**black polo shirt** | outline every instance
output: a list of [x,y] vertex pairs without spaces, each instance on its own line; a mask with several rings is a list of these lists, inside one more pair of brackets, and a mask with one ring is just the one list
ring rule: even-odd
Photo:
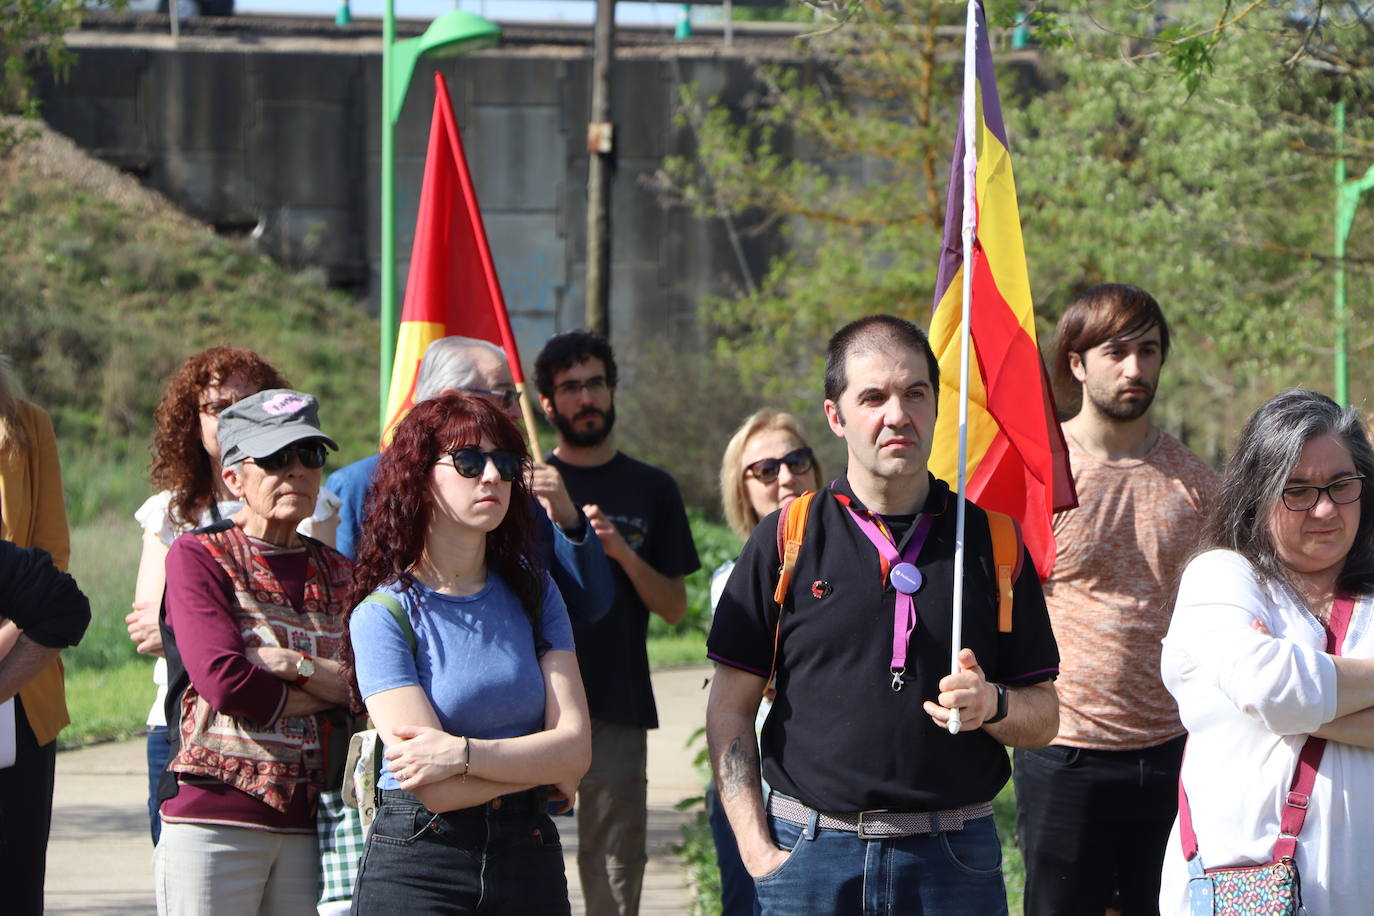
[[[949,673],[956,516],[956,500],[946,483],[934,479],[923,512],[937,517],[917,563],[925,581],[914,597],[919,622],[909,641],[905,689],[892,691],[890,670],[895,591],[882,580],[877,551],[834,495],[846,495],[856,510],[863,508],[843,478],[816,495],[782,618],[777,669],[777,697],[761,734],[763,776],[773,787],[821,811],[850,812],[879,808],[907,811],[939,810],[990,801],[1011,775],[1005,748],[981,729],[950,735],[923,712],[922,701],[936,699],[940,679]],[[999,634],[991,538],[985,514],[970,502],[966,514],[963,645],[973,650],[988,679],[1020,687],[1056,677],[1059,659],[1040,584],[1028,554],[1015,581],[1013,632]],[[762,521],[744,548],[717,608],[708,642],[708,653],[715,661],[765,676],[772,660],[777,606],[771,601],[778,577],[777,512]]]

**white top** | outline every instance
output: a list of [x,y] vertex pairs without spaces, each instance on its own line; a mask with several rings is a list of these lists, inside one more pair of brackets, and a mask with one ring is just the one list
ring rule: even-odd
[[[1204,868],[1271,862],[1283,804],[1302,747],[1309,733],[1335,718],[1337,698],[1335,664],[1325,652],[1325,631],[1287,587],[1262,587],[1250,562],[1234,552],[1215,550],[1196,557],[1184,570],[1169,631],[1163,641],[1162,674],[1189,734],[1182,774]],[[1374,798],[1374,751],[1328,741],[1296,852],[1304,902],[1310,916],[1340,916],[1367,911],[1374,898],[1374,872],[1363,859],[1374,846],[1374,819],[1368,815]],[[1187,871],[1176,821],[1166,849],[1160,900],[1161,914],[1188,914]],[[1374,605],[1367,596],[1356,603],[1341,653],[1348,657],[1374,658]],[[1272,637],[1253,630],[1253,620],[1263,621]]]
[[[213,514],[206,510],[195,525],[174,521],[170,516],[171,491],[164,490],[148,498],[135,513],[134,518],[145,531],[154,531],[165,546],[169,547],[178,536],[196,527],[203,527],[215,521]],[[297,531],[308,536],[312,534],[314,524],[338,516],[342,500],[332,491],[322,486],[318,495],[314,513],[299,524]],[[166,659],[158,656],[153,671],[153,681],[157,689],[156,696],[147,718],[147,726],[166,726],[165,705],[168,678]],[[218,501],[217,507],[220,518],[227,518],[237,513],[244,505],[238,499]]]

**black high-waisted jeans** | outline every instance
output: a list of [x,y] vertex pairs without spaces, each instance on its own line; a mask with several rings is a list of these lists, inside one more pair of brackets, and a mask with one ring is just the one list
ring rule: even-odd
[[434,815],[410,791],[382,790],[379,810],[370,832],[357,879],[351,913],[363,916],[411,916],[415,914],[570,914],[562,848],[558,832],[547,812],[547,792],[537,789],[500,797],[482,806]]

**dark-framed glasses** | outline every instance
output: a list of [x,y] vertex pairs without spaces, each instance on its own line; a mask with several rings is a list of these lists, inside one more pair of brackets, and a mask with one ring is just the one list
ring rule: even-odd
[[475,447],[466,447],[447,452],[456,471],[465,478],[477,478],[482,474],[488,461],[494,465],[502,482],[509,482],[522,472],[525,462],[523,457],[516,452],[498,450],[490,451],[483,451]]
[[266,471],[278,471],[286,468],[294,457],[298,458],[303,467],[310,469],[318,469],[324,466],[327,456],[327,448],[323,442],[315,441],[305,441],[291,444],[264,457],[247,459]]
[[1316,506],[1322,493],[1326,494],[1333,504],[1349,504],[1361,498],[1364,475],[1356,475],[1337,480],[1325,486],[1297,486],[1284,488],[1281,492],[1283,502],[1286,508],[1293,511],[1308,511]]
[[744,468],[745,476],[752,476],[764,484],[771,484],[778,478],[781,467],[785,464],[792,475],[797,476],[809,472],[815,463],[812,452],[807,446],[794,450],[779,458],[765,458],[751,463]]
[[471,387],[467,387],[456,390],[490,396],[503,410],[509,410],[516,402],[518,396],[515,389],[501,389],[495,390]]
[[594,395],[605,391],[608,387],[607,379],[603,376],[598,375],[582,380],[571,379],[555,385],[554,390],[556,394],[572,397],[577,395],[584,389]]

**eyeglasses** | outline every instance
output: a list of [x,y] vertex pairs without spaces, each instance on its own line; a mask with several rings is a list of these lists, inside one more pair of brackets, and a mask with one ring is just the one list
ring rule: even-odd
[[474,447],[467,447],[447,452],[456,471],[465,478],[477,478],[484,472],[488,459],[494,465],[501,480],[509,483],[522,471],[525,463],[524,458],[517,453],[508,451],[483,451]]
[[1291,511],[1308,511],[1316,506],[1322,493],[1326,494],[1333,504],[1349,504],[1359,499],[1362,494],[1362,485],[1365,475],[1356,475],[1335,481],[1325,486],[1301,486],[1284,488],[1281,492],[1283,503]]
[[801,447],[779,458],[766,458],[753,462],[745,467],[744,472],[746,476],[752,476],[764,484],[771,484],[778,478],[781,467],[784,463],[792,474],[796,476],[809,472],[815,463],[812,452],[808,447]]
[[456,389],[461,391],[491,396],[499,405],[502,409],[509,410],[516,402],[518,395],[514,389],[505,389],[493,390],[469,387],[469,388]]
[[303,466],[308,469],[318,469],[324,466],[327,456],[326,446],[321,441],[294,443],[263,457],[246,459],[266,471],[277,471],[286,468],[294,457],[298,458]]
[[218,417],[222,412],[235,403],[232,399],[221,398],[199,404],[198,409],[207,416],[214,417]]
[[592,394],[599,394],[608,388],[607,378],[599,375],[582,380],[567,380],[554,386],[554,393],[566,396],[576,396],[584,389]]

